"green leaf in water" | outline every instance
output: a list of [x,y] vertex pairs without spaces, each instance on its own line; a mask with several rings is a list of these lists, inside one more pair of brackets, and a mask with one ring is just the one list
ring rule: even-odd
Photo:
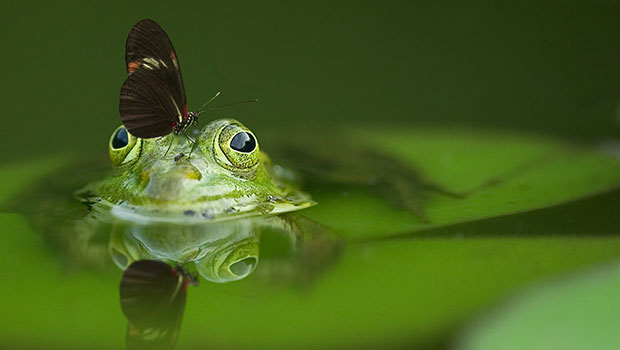
[[400,210],[364,190],[346,190],[346,192],[321,191],[314,195],[319,205],[306,211],[314,219],[332,226],[338,231],[353,239],[387,236],[527,211],[556,205],[611,190],[620,186],[620,161],[599,148],[572,144],[540,137],[499,132],[451,129],[417,129],[395,130],[365,131],[360,138],[370,140],[374,147],[417,168],[423,177],[449,191],[467,194],[463,197],[455,197],[435,192],[430,193],[424,202],[423,209],[429,220],[425,221],[406,211]]

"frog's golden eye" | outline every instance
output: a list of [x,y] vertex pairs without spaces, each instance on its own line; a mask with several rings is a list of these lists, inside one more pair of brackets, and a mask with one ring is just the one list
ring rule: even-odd
[[119,166],[131,163],[138,159],[142,140],[135,137],[128,132],[124,126],[119,126],[112,134],[109,143],[109,153],[111,161],[114,166]]
[[253,134],[247,129],[241,125],[237,124],[230,124],[222,128],[217,139],[215,147],[216,159],[220,165],[231,170],[245,171],[249,171],[255,168],[258,163],[260,156],[260,152],[257,140]]

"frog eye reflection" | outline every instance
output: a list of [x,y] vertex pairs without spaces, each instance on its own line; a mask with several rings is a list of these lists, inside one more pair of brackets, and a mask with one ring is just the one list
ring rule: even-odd
[[122,253],[116,249],[113,248],[109,250],[113,261],[117,266],[123,270],[125,270],[129,264],[130,262],[128,256]]
[[240,279],[250,274],[254,269],[257,263],[257,258],[253,257],[248,257],[236,262],[229,266],[230,271],[237,277]]
[[239,280],[244,278],[251,274],[257,266],[259,259],[259,242],[257,237],[249,237],[239,241],[230,243],[230,245],[212,251],[208,253],[203,257],[195,261],[196,268],[200,275],[207,280],[218,283],[224,283]]
[[216,158],[220,165],[231,170],[246,171],[252,170],[257,164],[259,160],[260,154],[258,143],[255,137],[251,132],[241,125],[237,124],[229,124],[221,130],[218,138],[219,150],[216,150]]
[[111,161],[114,166],[118,166],[130,163],[138,159],[141,143],[141,139],[138,139],[131,135],[122,125],[113,132],[109,142],[109,153]]

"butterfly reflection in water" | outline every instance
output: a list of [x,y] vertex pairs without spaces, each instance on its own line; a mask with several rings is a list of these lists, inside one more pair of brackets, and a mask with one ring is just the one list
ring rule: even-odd
[[139,260],[132,263],[124,272],[120,285],[120,300],[122,312],[128,320],[126,339],[127,349],[173,349],[176,344],[182,321],[186,300],[188,284],[198,285],[198,279],[181,266],[173,267],[164,262],[155,260]]

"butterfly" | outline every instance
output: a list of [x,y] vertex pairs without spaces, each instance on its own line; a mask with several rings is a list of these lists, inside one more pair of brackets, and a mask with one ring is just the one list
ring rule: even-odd
[[198,285],[197,277],[192,275],[182,266],[173,267],[164,262],[156,260],[139,260],[132,263],[124,272],[120,285],[120,301],[122,312],[128,320],[126,339],[127,347],[131,348],[160,349],[173,348],[179,335],[186,302],[188,284]]
[[121,87],[119,109],[120,117],[127,130],[133,135],[140,138],[153,138],[167,135],[171,133],[178,134],[184,132],[191,125],[197,125],[199,112],[188,112],[185,92],[178,59],[172,43],[162,28],[154,20],[146,19],[135,24],[127,37],[125,59],[128,76]]

